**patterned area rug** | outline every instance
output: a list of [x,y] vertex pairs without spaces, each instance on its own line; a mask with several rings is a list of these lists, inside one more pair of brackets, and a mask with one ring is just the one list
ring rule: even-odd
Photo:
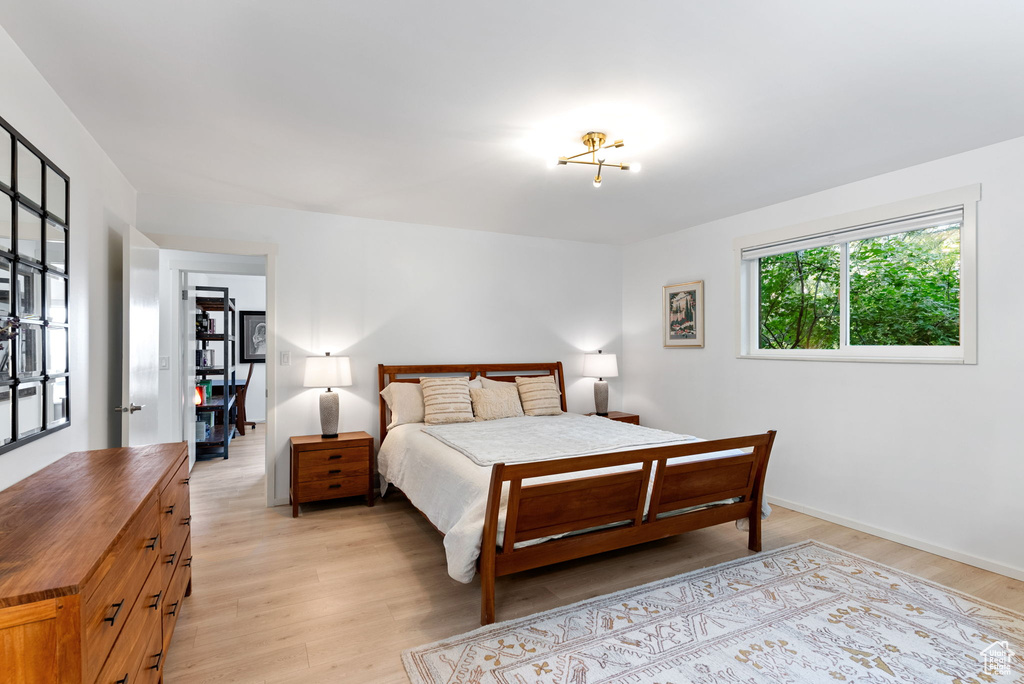
[[402,653],[407,672],[413,684],[548,684],[593,684],[611,682],[682,684],[797,682],[917,683],[976,684],[992,682],[1024,683],[1024,616],[813,540],[519,619],[493,625]]

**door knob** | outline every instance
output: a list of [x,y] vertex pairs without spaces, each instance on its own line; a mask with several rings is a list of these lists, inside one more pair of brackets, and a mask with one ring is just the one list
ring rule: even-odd
[[129,411],[129,409],[125,407],[119,406],[117,406],[113,408],[114,412],[122,413],[125,413]]
[[134,413],[141,410],[146,406],[144,405],[135,405],[133,402],[129,407],[128,411],[131,413]]

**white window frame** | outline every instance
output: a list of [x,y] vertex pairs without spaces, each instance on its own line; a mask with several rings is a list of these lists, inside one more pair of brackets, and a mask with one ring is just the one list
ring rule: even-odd
[[[956,364],[977,364],[977,203],[981,198],[981,185],[977,184],[758,234],[736,238],[733,242],[736,278],[736,354],[738,358],[831,361]],[[841,303],[840,348],[835,350],[811,349],[759,349],[759,280],[757,271],[758,259],[742,259],[743,250],[839,231],[851,227],[891,220],[957,205],[963,206],[963,220],[960,231],[960,346],[874,346],[849,344],[849,278],[848,267],[841,275]],[[842,243],[843,263],[847,263],[848,243]]]

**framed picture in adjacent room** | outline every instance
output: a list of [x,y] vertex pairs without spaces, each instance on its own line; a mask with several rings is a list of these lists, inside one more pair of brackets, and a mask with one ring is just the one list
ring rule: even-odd
[[267,337],[266,311],[239,311],[239,338],[240,359],[241,363],[265,363],[266,359]]
[[663,347],[693,347],[700,348],[704,346],[703,280],[663,287]]

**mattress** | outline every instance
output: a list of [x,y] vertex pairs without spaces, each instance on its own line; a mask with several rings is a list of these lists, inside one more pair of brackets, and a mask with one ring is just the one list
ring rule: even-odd
[[[423,423],[399,425],[389,431],[378,454],[378,468],[383,495],[389,483],[401,489],[415,507],[421,511],[443,535],[449,575],[458,582],[469,583],[473,579],[480,550],[491,468],[476,464],[459,451],[425,432]],[[745,452],[733,450],[671,459],[670,464],[708,460],[736,455]],[[586,471],[586,476],[639,469],[639,465],[629,465]],[[498,540],[503,539],[504,519],[504,495],[498,529]],[[525,481],[530,482],[556,481],[567,477],[560,475]],[[575,414],[544,417],[551,422],[579,416]],[[678,434],[678,444],[691,443],[697,438]],[[623,452],[648,446],[642,443],[613,450]],[[523,421],[523,418],[508,418],[501,421]],[[530,543],[542,543],[543,539]]]

